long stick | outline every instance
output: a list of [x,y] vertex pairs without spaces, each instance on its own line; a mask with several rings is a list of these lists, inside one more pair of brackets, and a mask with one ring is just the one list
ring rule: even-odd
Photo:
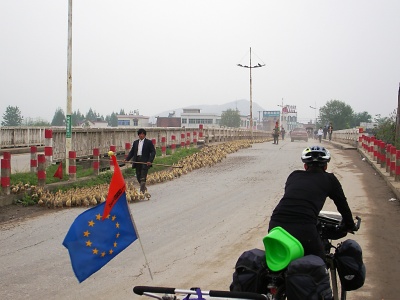
[[[152,163],[152,165],[159,166],[169,167],[176,168],[183,168],[183,166],[179,166],[164,164],[160,164]],[[86,158],[83,158],[79,159],[76,160],[80,161],[99,161],[97,160],[105,161],[109,161],[109,159],[94,159]],[[145,162],[135,162],[133,163],[140,164],[148,164]],[[126,161],[122,160],[117,160],[117,162],[127,163]]]
[[[152,163],[152,165],[161,166],[176,168],[183,168],[183,166],[177,166],[165,164],[158,164]],[[140,164],[148,164],[145,162],[135,162],[133,163]]]

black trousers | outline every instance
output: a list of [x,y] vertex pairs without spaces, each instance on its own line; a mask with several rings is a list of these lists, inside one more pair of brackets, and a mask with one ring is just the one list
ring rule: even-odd
[[[136,176],[137,180],[139,183],[144,182],[146,182],[146,180],[148,172],[149,167],[145,164],[139,163],[141,164],[135,164],[136,172]],[[138,157],[137,161],[140,162],[141,162],[140,157]]]
[[298,240],[302,245],[304,249],[304,255],[314,254],[320,257],[325,261],[325,254],[322,241],[318,232],[316,225],[310,224],[286,223],[270,221],[268,231],[275,227],[279,226],[283,228],[287,231]]

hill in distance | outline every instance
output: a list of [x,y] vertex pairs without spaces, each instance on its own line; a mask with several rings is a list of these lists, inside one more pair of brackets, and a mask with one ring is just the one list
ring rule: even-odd
[[[199,108],[201,113],[210,113],[214,114],[221,115],[223,111],[230,109],[235,110],[237,108],[241,116],[246,116],[250,114],[250,101],[246,100],[238,100],[220,105],[192,105],[185,107],[185,109],[190,108]],[[151,118],[162,117],[168,117],[170,114],[175,113],[174,117],[180,117],[182,112],[183,112],[183,108],[177,108],[165,111],[151,117]],[[262,113],[265,109],[253,101],[252,106],[253,118],[259,118],[259,113],[262,117]]]

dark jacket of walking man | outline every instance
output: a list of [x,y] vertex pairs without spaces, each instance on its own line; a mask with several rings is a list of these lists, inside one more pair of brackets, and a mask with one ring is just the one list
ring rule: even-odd
[[136,177],[140,185],[140,192],[144,193],[147,191],[146,184],[147,174],[150,167],[151,167],[156,154],[156,151],[152,141],[146,138],[146,130],[141,128],[137,133],[139,138],[133,142],[132,147],[128,155],[125,160],[126,163],[133,158],[132,168],[136,168]]

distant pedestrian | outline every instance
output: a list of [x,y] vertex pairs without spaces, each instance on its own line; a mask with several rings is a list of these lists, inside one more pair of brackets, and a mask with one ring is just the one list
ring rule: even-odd
[[283,126],[281,128],[281,134],[282,140],[284,140],[285,134],[285,130]]
[[318,138],[320,143],[321,143],[323,134],[323,130],[322,127],[320,127],[317,133]]
[[279,127],[277,124],[274,128],[272,133],[274,141],[274,144],[278,144],[279,137],[280,133]]
[[328,130],[327,125],[326,124],[323,129],[323,138],[326,139]]
[[332,123],[330,123],[328,129],[329,142],[330,140],[331,142],[333,129]]

